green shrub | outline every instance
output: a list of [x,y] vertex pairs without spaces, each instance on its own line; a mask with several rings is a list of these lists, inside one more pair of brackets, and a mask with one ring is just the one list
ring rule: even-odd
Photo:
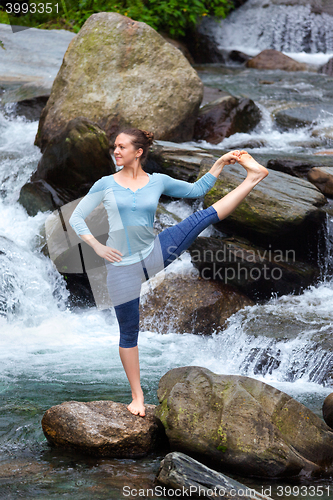
[[[194,28],[203,16],[225,17],[233,7],[233,0],[49,0],[42,0],[52,4],[52,14],[38,13],[21,15],[10,19],[11,23],[25,26],[45,28],[60,28],[78,32],[84,23],[93,13],[102,12],[116,12],[138,21],[144,22],[151,26],[158,31],[164,32],[173,38],[185,36],[186,30]],[[0,22],[6,22],[7,15],[0,11]],[[37,4],[41,0],[35,0]]]

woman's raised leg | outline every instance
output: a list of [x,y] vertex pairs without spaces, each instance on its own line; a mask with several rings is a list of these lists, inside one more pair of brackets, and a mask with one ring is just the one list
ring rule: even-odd
[[257,162],[254,158],[245,151],[242,151],[237,162],[247,170],[247,177],[240,185],[212,205],[215,209],[220,220],[225,218],[232,213],[257,184],[268,175],[268,170]]

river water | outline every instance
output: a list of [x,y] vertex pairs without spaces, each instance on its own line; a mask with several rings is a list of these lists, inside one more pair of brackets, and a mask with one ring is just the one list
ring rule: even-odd
[[[29,217],[17,201],[20,190],[37,166],[41,151],[33,145],[38,124],[15,115],[15,105],[7,105],[0,112],[0,416],[0,499],[70,498],[74,500],[124,498],[122,488],[126,485],[136,488],[150,488],[163,455],[154,455],[138,460],[94,459],[50,449],[44,437],[40,422],[45,411],[52,406],[68,400],[88,401],[106,399],[127,403],[131,401],[131,392],[118,355],[118,327],[113,310],[70,309],[65,282],[41,250],[45,242],[42,235],[48,212]],[[140,331],[139,342],[142,383],[146,403],[158,404],[156,393],[160,377],[172,368],[189,365],[201,365],[217,373],[246,375],[259,379],[290,394],[320,416],[323,400],[333,390],[331,377],[333,360],[330,344],[333,321],[333,283],[328,272],[331,256],[329,251],[320,283],[305,290],[301,296],[287,295],[279,298],[273,297],[267,303],[246,308],[231,317],[226,331],[208,336],[172,333],[165,324],[165,334],[148,331]],[[236,134],[216,146],[199,143],[216,152],[244,146],[257,158],[263,161],[276,157],[313,158],[325,165],[328,157],[312,155],[333,146],[323,137],[314,139],[311,134],[314,126],[327,127],[333,125],[333,116],[323,112],[318,124],[288,132],[279,132],[271,117],[271,112],[290,101],[301,103],[333,103],[333,79],[311,72],[287,73],[205,65],[196,68],[204,83],[239,96],[251,97],[260,107],[264,116],[261,124],[251,134]],[[318,498],[310,492],[277,495],[277,486],[293,483],[255,480],[237,476],[238,480],[261,491],[261,486],[272,485],[272,498]],[[193,272],[190,256],[186,253],[167,269],[168,273]],[[180,200],[165,206],[184,218],[188,215],[189,206]],[[333,480],[327,478],[310,484],[325,487],[323,498],[333,493]],[[329,234],[332,230],[332,217],[328,209],[327,221]]]

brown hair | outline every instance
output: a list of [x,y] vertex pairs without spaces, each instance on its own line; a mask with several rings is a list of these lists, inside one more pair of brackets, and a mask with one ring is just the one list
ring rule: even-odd
[[131,142],[135,149],[143,148],[143,152],[140,158],[141,164],[145,163],[147,158],[150,146],[153,144],[154,138],[154,133],[148,131],[135,128],[127,128],[120,131],[117,135],[123,133],[131,137]]

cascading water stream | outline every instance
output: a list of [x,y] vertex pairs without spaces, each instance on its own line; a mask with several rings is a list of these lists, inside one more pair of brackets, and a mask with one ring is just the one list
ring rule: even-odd
[[[201,30],[209,36],[214,36],[219,48],[226,51],[237,50],[254,55],[265,49],[275,49],[290,54],[294,54],[299,59],[301,53],[313,54],[313,62],[320,62],[320,54],[333,54],[333,29],[332,16],[325,13],[319,14],[313,12],[310,5],[277,5],[265,0],[248,0],[244,5],[230,14],[226,19],[217,22],[207,19],[202,25]],[[328,57],[322,57],[322,62],[327,61]],[[309,63],[312,60],[308,58]]]

